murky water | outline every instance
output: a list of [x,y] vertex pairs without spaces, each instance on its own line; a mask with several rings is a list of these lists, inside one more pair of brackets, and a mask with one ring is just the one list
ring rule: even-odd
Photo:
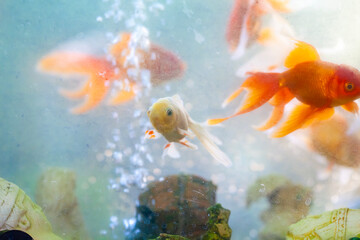
[[[179,94],[193,119],[202,122],[209,118],[223,116],[231,113],[238,103],[232,103],[225,109],[221,109],[221,102],[244,80],[236,76],[237,69],[248,60],[257,49],[252,47],[241,59],[232,60],[224,36],[233,1],[170,0],[106,1],[43,1],[20,1],[2,0],[0,4],[0,95],[1,101],[0,120],[1,132],[0,143],[1,159],[0,176],[20,186],[30,197],[34,197],[37,180],[43,171],[50,167],[65,167],[74,170],[77,176],[77,193],[88,231],[93,239],[124,239],[124,229],[123,220],[134,217],[137,196],[148,183],[168,175],[177,173],[196,174],[212,181],[218,185],[217,202],[231,210],[230,225],[233,231],[233,239],[257,239],[257,234],[262,225],[260,214],[266,207],[266,201],[258,202],[249,208],[245,208],[246,190],[258,177],[273,173],[284,175],[295,182],[312,188],[314,192],[311,213],[317,213],[343,206],[357,206],[357,183],[353,180],[359,178],[355,170],[335,166],[329,177],[323,179],[318,176],[326,169],[328,163],[301,143],[301,134],[294,134],[282,139],[270,139],[266,133],[251,128],[266,119],[270,111],[268,106],[225,122],[219,127],[211,127],[211,132],[223,141],[222,149],[234,162],[230,169],[216,163],[197,140],[193,140],[200,148],[196,151],[179,147],[181,159],[161,158],[163,145],[167,142],[162,138],[154,141],[144,140],[144,131],[151,127],[146,114],[147,109],[159,98]],[[109,106],[104,103],[83,115],[70,114],[68,109],[78,104],[65,98],[58,94],[58,88],[78,86],[70,79],[38,73],[36,66],[40,58],[62,45],[76,41],[103,54],[119,32],[134,31],[139,27],[146,29],[150,40],[177,54],[187,64],[187,70],[181,78],[146,90],[137,99],[118,106]],[[360,4],[357,0],[317,0],[298,10],[283,15],[293,28],[297,38],[310,43],[318,49],[323,60],[349,65],[360,68],[360,18],[358,12]],[[354,116],[347,115],[354,122]]]

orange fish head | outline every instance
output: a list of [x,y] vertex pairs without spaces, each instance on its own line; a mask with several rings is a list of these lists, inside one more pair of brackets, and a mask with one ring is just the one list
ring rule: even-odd
[[[360,71],[356,68],[345,65],[339,65],[337,69],[336,74],[338,85],[337,89],[338,97],[339,99],[343,99],[347,101],[352,101],[357,99],[360,98]],[[346,102],[342,103],[343,104]]]

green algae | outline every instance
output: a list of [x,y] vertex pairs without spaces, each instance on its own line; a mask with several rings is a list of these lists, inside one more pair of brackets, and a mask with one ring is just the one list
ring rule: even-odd
[[152,240],[188,240],[190,239],[181,236],[175,235],[173,235],[162,233],[155,239]]
[[207,210],[209,215],[209,219],[207,225],[208,227],[208,231],[202,236],[202,240],[230,240],[232,232],[231,228],[229,227],[228,222],[230,214],[230,210],[223,208],[221,204],[215,204]]
[[[215,204],[207,209],[209,217],[207,224],[207,232],[200,238],[203,240],[230,240],[231,238],[232,231],[228,224],[230,214],[230,210],[223,208],[221,204]],[[189,239],[181,236],[162,233],[160,236],[152,240],[189,240]]]

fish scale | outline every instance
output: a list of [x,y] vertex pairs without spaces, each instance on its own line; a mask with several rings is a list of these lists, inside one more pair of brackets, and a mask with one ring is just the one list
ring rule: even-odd
[[329,88],[329,83],[331,83],[334,77],[335,72],[334,70],[336,65],[331,63],[319,61],[312,61],[298,64],[293,68],[283,73],[284,81],[284,86],[289,88],[290,92],[298,99],[303,103],[318,107],[324,107],[331,103],[332,94]]

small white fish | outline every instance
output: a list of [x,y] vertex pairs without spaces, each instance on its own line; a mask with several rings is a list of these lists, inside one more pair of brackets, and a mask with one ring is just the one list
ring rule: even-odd
[[199,123],[193,120],[185,110],[182,100],[177,94],[171,97],[161,98],[151,106],[147,113],[151,123],[156,130],[150,130],[146,131],[145,137],[149,139],[156,139],[162,135],[170,142],[164,146],[164,155],[168,155],[171,157],[176,158],[180,157],[173,143],[177,142],[192,149],[196,150],[197,146],[189,142],[185,137],[193,138],[196,136],[207,150],[214,158],[225,166],[228,167],[233,164],[226,154],[219,149],[217,145],[221,144],[220,140],[211,134]]

